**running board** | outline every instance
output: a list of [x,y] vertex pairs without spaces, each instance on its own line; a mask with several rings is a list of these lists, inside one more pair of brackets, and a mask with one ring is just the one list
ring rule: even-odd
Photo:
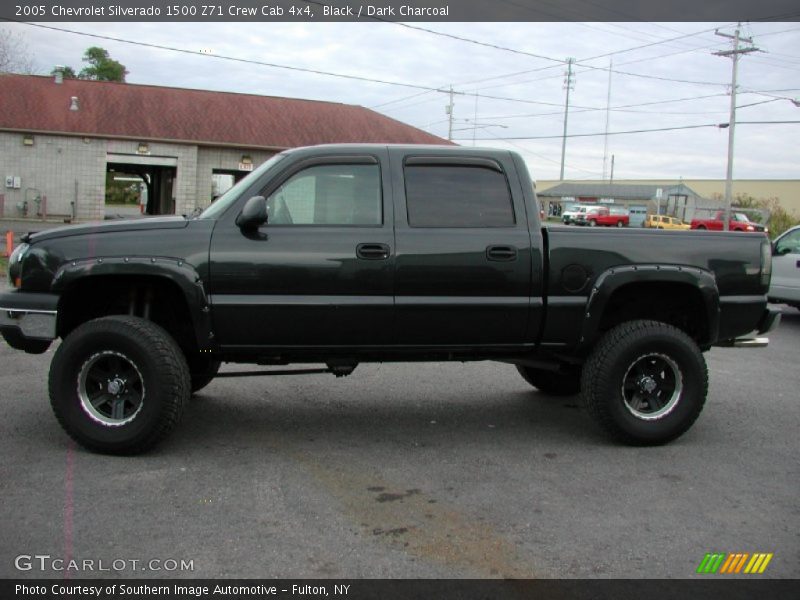
[[356,365],[336,366],[324,368],[300,369],[268,370],[256,371],[218,372],[214,378],[233,377],[270,376],[297,375],[305,375],[331,373],[337,377],[341,377],[349,375],[355,370]]

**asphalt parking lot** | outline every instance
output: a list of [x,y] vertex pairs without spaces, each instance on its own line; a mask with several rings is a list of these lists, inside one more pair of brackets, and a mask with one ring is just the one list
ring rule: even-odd
[[[669,446],[654,448],[627,448],[608,441],[580,406],[578,398],[550,399],[529,388],[512,366],[493,363],[362,365],[349,378],[337,379],[328,375],[217,380],[193,399],[176,433],[149,454],[125,459],[92,454],[70,443],[50,412],[45,386],[51,350],[39,357],[16,352],[0,341],[0,404],[3,409],[0,472],[3,512],[0,524],[0,577],[64,577],[52,564],[19,562],[20,554],[95,561],[93,569],[70,573],[70,577],[485,578],[489,577],[692,578],[706,552],[769,552],[775,555],[762,577],[785,578],[800,576],[800,463],[798,459],[800,312],[785,307],[782,324],[764,350],[713,349],[707,356],[711,382],[706,409],[692,430]],[[123,568],[97,572],[98,561]]]

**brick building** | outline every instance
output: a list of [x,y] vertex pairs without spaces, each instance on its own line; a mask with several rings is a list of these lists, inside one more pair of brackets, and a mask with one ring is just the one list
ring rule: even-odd
[[0,76],[0,169],[5,185],[0,189],[3,205],[0,217],[41,216],[80,220],[102,219],[105,213],[106,183],[109,177],[141,183],[145,211],[150,214],[187,214],[207,206],[228,178],[232,183],[277,152],[287,148],[326,143],[399,143],[448,144],[445,140],[360,106],[308,100],[119,83],[7,74]]

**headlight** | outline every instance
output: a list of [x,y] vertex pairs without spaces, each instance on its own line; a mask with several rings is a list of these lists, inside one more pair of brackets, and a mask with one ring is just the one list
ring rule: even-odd
[[26,243],[23,243],[16,247],[9,258],[9,264],[8,273],[10,284],[15,288],[20,286],[21,282],[22,267],[21,263],[30,246]]

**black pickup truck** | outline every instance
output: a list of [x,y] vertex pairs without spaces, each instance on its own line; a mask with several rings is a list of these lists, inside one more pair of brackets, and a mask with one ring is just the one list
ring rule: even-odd
[[[10,346],[32,353],[43,353],[55,338],[62,338],[50,366],[49,395],[57,419],[73,438],[93,451],[133,454],[150,448],[176,426],[189,397],[216,377],[221,362],[278,365],[318,363],[337,376],[350,374],[359,362],[494,360],[514,364],[526,381],[544,393],[563,395],[582,393],[590,413],[617,441],[642,445],[666,443],[684,433],[699,416],[707,395],[707,370],[702,352],[714,345],[765,345],[767,339],[754,337],[775,327],[778,315],[766,307],[772,251],[765,235],[640,230],[584,230],[542,227],[536,196],[525,163],[514,152],[454,147],[362,145],[328,145],[290,150],[272,157],[195,218],[168,217],[72,226],[28,235],[10,258],[9,277],[15,290],[0,295],[0,330]],[[315,369],[261,371],[305,374]]]

